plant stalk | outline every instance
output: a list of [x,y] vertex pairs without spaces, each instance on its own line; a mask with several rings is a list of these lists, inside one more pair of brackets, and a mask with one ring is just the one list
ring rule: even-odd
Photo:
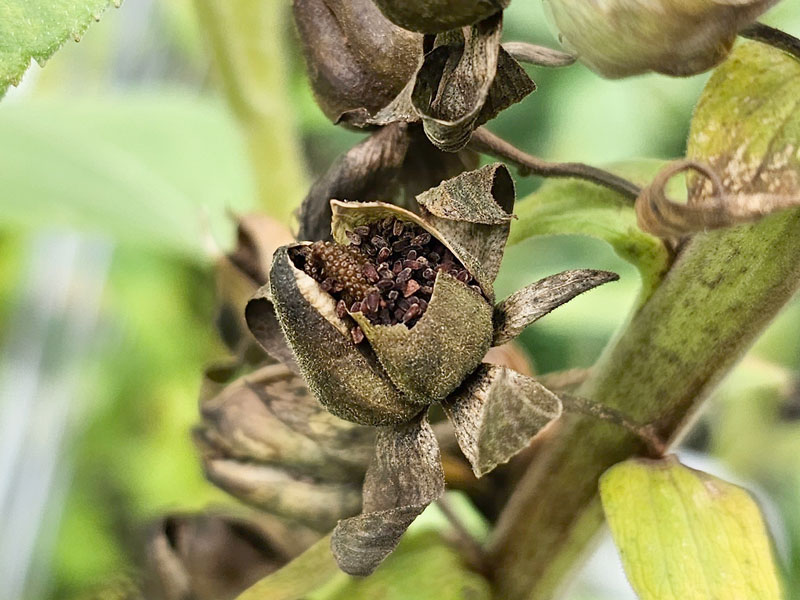
[[[624,332],[606,349],[590,376],[575,393],[625,414],[638,423],[653,423],[659,438],[675,443],[707,396],[790,299],[800,284],[800,212],[793,211],[771,216],[755,224],[697,235],[682,249],[668,275],[646,303],[635,312]],[[555,596],[588,547],[603,520],[597,489],[598,478],[612,465],[646,450],[641,440],[624,429],[590,417],[572,415],[565,419],[560,435],[548,440],[518,485],[498,523],[489,546],[490,561],[495,567],[496,597],[505,600],[550,600]]]
[[285,67],[288,62],[284,40],[288,3],[275,1],[225,0],[195,0],[200,22],[209,41],[228,101],[240,124],[248,145],[261,209],[278,220],[288,224],[293,211],[299,204],[307,188],[302,154],[293,116],[294,103],[287,92],[288,82]]

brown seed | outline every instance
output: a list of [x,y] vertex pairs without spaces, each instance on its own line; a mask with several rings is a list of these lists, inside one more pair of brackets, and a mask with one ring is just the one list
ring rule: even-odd
[[403,222],[399,220],[395,220],[392,228],[392,232],[394,236],[398,237],[402,234],[404,226]]
[[380,302],[380,295],[376,292],[371,292],[367,297],[364,302],[366,305],[369,313],[376,313],[378,309]]
[[388,279],[382,279],[375,284],[380,290],[385,291],[391,290],[394,286],[394,280],[386,278]]
[[386,229],[392,226],[394,219],[394,217],[387,217],[382,220],[381,225],[384,229]]
[[431,241],[431,233],[423,232],[417,236],[413,239],[412,244],[415,245],[423,246]]
[[428,302],[423,299],[420,299],[419,302],[420,309],[421,309],[423,313],[427,310],[428,304]]
[[416,259],[417,259],[417,251],[413,249],[412,249],[407,252],[405,259],[412,261]]
[[400,239],[392,244],[392,248],[395,252],[399,252],[407,248],[411,245],[410,241],[406,239]]
[[361,312],[361,303],[360,301],[352,304],[350,309],[350,313]]
[[459,271],[456,277],[461,282],[465,283],[470,280],[470,275],[466,269]]
[[407,281],[411,278],[412,274],[412,270],[409,268],[405,268],[397,275],[396,280],[401,283]]
[[367,263],[363,269],[363,273],[370,282],[373,283],[377,282],[380,278],[380,277],[376,268],[373,264]]
[[372,237],[371,242],[372,244],[378,248],[384,248],[388,246],[387,242],[381,237],[377,235]]
[[347,308],[346,304],[343,300],[339,300],[336,307],[336,312],[339,317],[342,318],[347,314]]
[[362,225],[354,228],[354,233],[358,234],[359,236],[364,237],[368,236],[370,233],[370,228],[367,226]]
[[423,278],[429,281],[433,281],[434,280],[436,276],[436,272],[432,269],[429,267],[424,270],[422,274]]
[[364,334],[359,326],[356,326],[351,329],[351,335],[353,340],[355,344],[360,344],[364,339]]
[[391,250],[387,247],[383,247],[378,251],[377,256],[377,260],[380,262],[384,262],[391,254]]
[[333,289],[335,282],[331,278],[327,278],[321,283],[320,284],[320,288],[325,292],[329,292]]
[[387,298],[392,302],[398,299],[399,295],[399,291],[397,290],[392,290],[387,294]]
[[363,242],[362,241],[361,237],[356,233],[351,231],[346,231],[346,235],[347,237],[353,245],[359,245]]
[[403,323],[407,323],[413,319],[421,315],[422,312],[418,304],[414,304],[407,310],[402,319]]
[[424,286],[419,289],[421,294],[432,295],[434,289],[430,286]]
[[477,292],[477,293],[482,294],[482,290],[479,286],[475,285],[470,285],[470,288]]
[[409,280],[406,285],[405,291],[404,292],[404,296],[407,298],[418,291],[421,287],[419,283],[414,280]]
[[402,262],[398,260],[396,261],[395,261],[392,267],[392,270],[395,275],[399,274],[403,269]]
[[403,266],[410,269],[414,270],[418,270],[422,268],[422,264],[418,261],[414,260],[407,260],[403,262]]

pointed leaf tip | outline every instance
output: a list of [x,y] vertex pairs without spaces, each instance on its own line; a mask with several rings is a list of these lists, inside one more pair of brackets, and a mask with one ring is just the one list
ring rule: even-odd
[[494,312],[495,333],[493,342],[494,346],[505,344],[519,335],[528,326],[558,307],[585,292],[606,283],[618,280],[619,276],[614,272],[585,269],[566,271],[540,280],[516,292],[497,305]]

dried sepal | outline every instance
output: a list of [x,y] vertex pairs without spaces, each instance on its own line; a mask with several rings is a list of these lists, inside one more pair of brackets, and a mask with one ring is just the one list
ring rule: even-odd
[[243,354],[252,343],[244,317],[244,307],[256,289],[266,282],[274,251],[281,245],[291,241],[292,237],[288,228],[268,216],[252,213],[237,217],[237,242],[233,251],[217,260],[214,271],[216,288],[217,310],[215,321],[221,338],[231,351],[236,354]]
[[466,145],[474,129],[497,115],[500,111],[523,98],[536,87],[521,67],[501,48],[502,14],[498,13],[462,31],[452,31],[437,37],[435,48],[426,54],[418,72],[411,98],[415,110],[421,117],[426,134],[434,145],[445,151],[457,151]]
[[[353,422],[368,425],[384,425],[403,422],[418,412],[420,408],[407,401],[397,389],[369,350],[357,347],[352,340],[349,326],[338,315],[334,298],[322,290],[317,282],[295,266],[289,255],[289,247],[283,247],[276,253],[270,277],[270,292],[282,330],[296,358],[300,371],[314,395],[334,415]],[[262,301],[256,298],[250,303]]]
[[364,107],[359,108],[343,113],[337,122],[360,128],[375,126],[381,127],[393,123],[416,123],[421,120],[414,107],[412,100],[412,94],[416,79],[415,75],[391,102],[376,111],[371,111]]
[[510,0],[375,0],[375,2],[387,18],[403,28],[424,33],[438,33],[473,24],[501,11],[508,6]]
[[564,67],[572,64],[577,60],[574,55],[561,51],[525,42],[507,42],[501,46],[515,61],[546,67]]
[[299,367],[282,331],[269,292],[269,286],[266,285],[256,290],[245,306],[244,315],[246,323],[253,336],[264,351],[272,358],[293,370],[299,373]]
[[[796,181],[786,179],[791,184],[781,189],[781,185],[775,185],[780,179],[770,179],[772,188],[761,187],[763,191],[754,190],[733,192],[727,191],[719,175],[708,166],[694,160],[680,160],[669,164],[657,174],[650,185],[643,189],[635,204],[638,224],[642,230],[662,238],[676,239],[696,233],[755,221],[774,212],[799,207],[800,203]],[[671,178],[683,172],[695,171],[707,179],[711,186],[699,185],[694,188],[703,192],[690,195],[688,203],[681,203],[671,200],[667,193],[667,185]]]
[[316,534],[299,526],[293,526],[273,516],[265,515],[249,518],[236,514],[209,513],[181,514],[166,515],[150,526],[145,549],[143,580],[145,598],[160,600],[184,600],[189,597],[198,600],[220,600],[233,599],[257,580],[280,568],[314,542]]
[[472,274],[489,299],[493,299],[493,282],[499,270],[509,232],[515,198],[514,184],[508,169],[500,163],[495,163],[476,170],[467,172],[445,181],[438,186],[419,195],[417,201],[422,210],[425,221],[435,228],[441,238],[445,240],[453,252]]
[[390,554],[409,525],[432,502],[444,493],[444,478],[438,444],[424,412],[406,424],[383,428],[378,434],[375,455],[364,481],[362,514],[340,522],[334,531],[331,544],[333,554],[342,570],[352,575],[368,575]]
[[278,466],[240,461],[218,456],[215,448],[207,449],[198,441],[203,457],[203,464],[206,477],[214,484],[247,504],[276,515],[297,521],[317,531],[323,532],[331,529],[339,519],[358,513],[361,503],[360,484],[315,479],[307,474],[300,474]]
[[200,407],[203,423],[195,434],[205,448],[214,450],[217,455],[248,462],[267,463],[330,480],[358,482],[363,475],[371,452],[374,436],[372,429],[339,419],[323,408],[311,394],[300,377],[282,365],[268,365],[233,381],[215,395],[201,399]]
[[422,36],[400,28],[384,17],[371,0],[293,0],[294,16],[306,61],[310,82],[318,103],[325,114],[333,121],[337,121],[342,113],[362,107],[371,111],[380,109],[396,96],[416,70],[422,49]]
[[566,271],[542,279],[519,290],[498,304],[494,312],[494,334],[493,345],[497,346],[507,343],[519,335],[528,326],[551,311],[579,295],[600,285],[620,279],[616,273],[596,270],[583,269]]
[[483,296],[448,274],[440,272],[435,280],[433,295],[427,310],[416,325],[410,329],[403,325],[374,325],[360,313],[352,313],[353,317],[359,324],[376,356],[393,382],[409,400],[425,404],[444,399],[478,365],[490,346],[492,334],[492,308]]
[[535,380],[505,367],[483,364],[462,387],[442,404],[446,414],[454,426],[457,440],[462,451],[471,463],[475,475],[479,477],[506,462],[526,447],[537,434],[561,415],[562,407],[558,397]]
[[330,200],[335,198],[363,202],[390,199],[395,195],[398,187],[397,177],[405,160],[410,141],[407,125],[401,123],[394,123],[380,129],[339,157],[322,177],[315,182],[302,202],[299,213],[299,239],[312,241],[328,239],[330,235],[331,212]]
[[568,48],[575,51],[582,62],[603,76],[611,78],[625,77],[651,71],[676,76],[694,75],[709,69],[721,62],[730,52],[739,29],[750,23],[778,0],[652,0],[645,2],[638,0],[605,0],[601,2],[588,2],[584,0],[545,0],[545,6],[559,32],[559,37]]

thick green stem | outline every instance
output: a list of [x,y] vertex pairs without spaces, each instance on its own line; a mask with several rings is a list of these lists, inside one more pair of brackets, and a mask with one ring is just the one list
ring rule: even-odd
[[299,204],[307,187],[305,179],[302,157],[293,119],[293,103],[288,93],[288,83],[285,71],[287,62],[284,43],[287,26],[288,3],[275,0],[195,0],[201,23],[210,43],[228,101],[240,122],[249,147],[261,208],[274,218],[288,222],[292,212]]
[[[634,315],[625,331],[605,353],[577,393],[626,414],[639,423],[655,423],[660,438],[676,440],[719,378],[723,377],[792,296],[800,283],[800,213],[795,211],[770,217],[756,224],[696,236],[682,251],[660,287]],[[608,467],[644,449],[641,441],[617,426],[587,417],[569,417],[559,434],[551,439],[518,486],[497,526],[490,547],[491,560],[496,567],[496,596],[505,600],[548,600],[554,597],[567,575],[575,567],[603,520],[597,489],[597,480]]]

